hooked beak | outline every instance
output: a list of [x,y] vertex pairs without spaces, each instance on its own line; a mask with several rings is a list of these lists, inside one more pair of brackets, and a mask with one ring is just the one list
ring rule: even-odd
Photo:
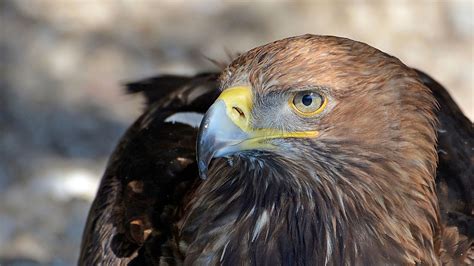
[[197,146],[199,171],[202,178],[205,178],[208,166],[213,157],[221,157],[237,151],[239,150],[239,144],[249,138],[249,135],[233,123],[226,114],[226,107],[224,101],[218,99],[210,108],[202,120],[198,136],[198,142]]
[[244,86],[226,88],[211,106],[205,115],[201,123],[198,135],[197,144],[197,159],[200,178],[206,179],[209,164],[213,158],[224,157],[237,152],[247,150],[270,150],[275,147],[268,141],[277,138],[312,138],[318,135],[318,131],[289,132],[273,129],[267,129],[263,128],[255,129],[251,126],[251,116],[253,101],[251,88]]
[[234,87],[224,91],[209,109],[206,113],[201,123],[198,135],[197,150],[197,158],[200,177],[205,179],[209,164],[212,159],[216,157],[222,157],[244,149],[242,143],[251,138],[248,130],[249,116],[252,101],[250,88],[244,87]]

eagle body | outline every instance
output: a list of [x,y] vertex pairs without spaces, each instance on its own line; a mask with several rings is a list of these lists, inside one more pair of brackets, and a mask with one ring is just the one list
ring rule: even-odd
[[[205,74],[194,77],[167,76],[130,84],[131,92],[143,92],[149,101],[146,111],[128,131],[112,156],[90,213],[84,235],[79,264],[164,265],[343,265],[427,264],[431,265],[471,263],[472,249],[472,179],[472,127],[440,85],[423,73],[407,67],[397,59],[365,44],[342,38],[327,36],[304,35],[281,40],[253,49],[237,58],[219,74]],[[205,113],[199,129],[170,119],[190,112]],[[445,128],[464,139],[455,152],[446,130],[438,135]],[[446,153],[437,160],[440,147]],[[460,161],[461,167],[447,167]],[[456,203],[441,202],[440,197]]]

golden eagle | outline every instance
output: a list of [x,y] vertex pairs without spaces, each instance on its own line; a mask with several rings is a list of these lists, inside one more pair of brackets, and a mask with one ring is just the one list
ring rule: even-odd
[[304,35],[280,40],[251,50],[239,56],[220,73],[205,73],[193,77],[160,76],[126,85],[131,93],[144,93],[148,101],[145,111],[124,135],[111,157],[89,214],[83,238],[79,265],[132,265],[302,265],[469,264],[474,259],[472,241],[474,235],[473,124],[464,116],[443,87],[426,74],[406,66],[399,60],[363,43],[331,36]]

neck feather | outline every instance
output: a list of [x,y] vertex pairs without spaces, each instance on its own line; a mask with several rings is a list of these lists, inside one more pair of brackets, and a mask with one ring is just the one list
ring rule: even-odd
[[[346,262],[376,264],[386,262],[396,263],[431,262],[435,260],[433,235],[437,221],[436,211],[431,206],[430,200],[422,198],[419,193],[403,193],[405,184],[374,181],[373,171],[378,172],[377,180],[398,180],[403,173],[388,161],[356,157],[360,160],[338,162],[338,158],[316,154],[317,158],[307,158],[303,160],[289,160],[274,154],[244,155],[227,160],[223,159],[215,161],[209,173],[209,179],[203,182],[196,191],[197,200],[188,204],[189,215],[180,222],[181,238],[190,243],[194,243],[186,253],[195,255],[198,260],[206,254],[206,259],[221,263],[237,261],[244,256],[257,264],[270,262],[283,263],[288,259],[302,265],[308,261],[339,264]],[[306,160],[312,162],[311,167],[303,165]],[[336,167],[326,164],[331,160]]]

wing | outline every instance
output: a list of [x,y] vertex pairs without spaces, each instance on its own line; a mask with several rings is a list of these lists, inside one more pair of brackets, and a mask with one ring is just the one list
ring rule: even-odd
[[474,237],[474,133],[473,123],[465,116],[450,96],[446,89],[428,75],[418,70],[416,70],[426,86],[431,89],[439,105],[439,109],[437,115],[439,121],[438,136],[438,150],[439,160],[436,179],[439,201],[442,219],[447,225],[457,227],[459,232],[473,239]]
[[165,251],[161,247],[166,240],[171,237],[172,230],[171,226],[180,215],[180,204],[195,184],[200,181],[195,161],[195,142],[201,113],[205,112],[218,95],[216,73],[207,73],[192,77],[170,76],[155,77],[138,82],[127,84],[127,88],[130,93],[143,93],[147,100],[147,106],[144,112],[122,137],[116,149],[111,156],[95,199],[90,210],[83,236],[79,261],[79,265],[113,265],[156,264]]

